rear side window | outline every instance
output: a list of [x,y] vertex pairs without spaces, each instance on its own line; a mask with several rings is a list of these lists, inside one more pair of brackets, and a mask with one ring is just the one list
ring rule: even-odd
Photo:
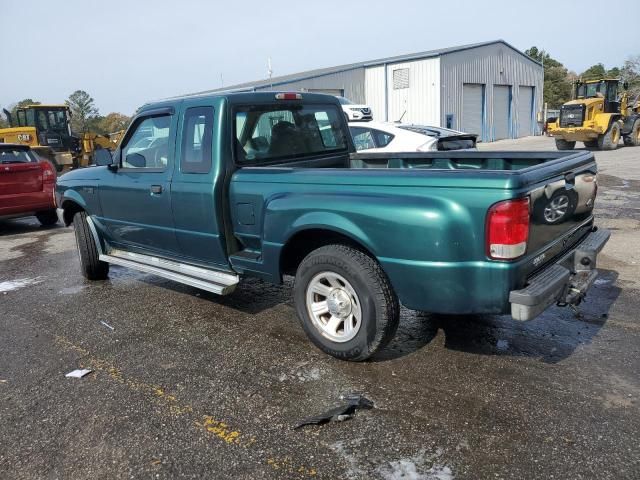
[[184,117],[184,121],[182,139],[182,146],[181,171],[185,173],[207,173],[211,170],[212,158],[213,107],[193,107],[186,110]]
[[4,149],[0,149],[0,164],[23,163],[35,163],[38,161],[37,157],[30,152],[26,150],[20,149],[6,149],[2,148]]
[[395,135],[382,131],[373,129],[372,131],[378,148],[386,147],[393,139]]
[[266,164],[278,161],[327,154],[347,151],[347,142],[342,127],[342,114],[335,105],[308,105],[292,103],[237,107],[235,111],[236,158],[239,164]]
[[376,148],[376,146],[373,137],[372,130],[358,127],[350,127],[350,129],[356,150],[358,151],[368,149]]

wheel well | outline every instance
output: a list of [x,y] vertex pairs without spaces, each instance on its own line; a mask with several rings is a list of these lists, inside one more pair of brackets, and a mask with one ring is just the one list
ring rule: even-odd
[[375,256],[365,247],[360,243],[345,235],[331,230],[321,229],[309,229],[297,233],[290,238],[283,248],[280,257],[280,270],[283,275],[294,275],[299,265],[306,256],[314,250],[323,246],[333,244],[340,244],[349,246],[362,252],[375,259]]
[[70,200],[65,200],[62,205],[63,211],[63,216],[65,225],[69,225],[73,222],[73,218],[76,213],[84,210],[80,205],[75,202]]

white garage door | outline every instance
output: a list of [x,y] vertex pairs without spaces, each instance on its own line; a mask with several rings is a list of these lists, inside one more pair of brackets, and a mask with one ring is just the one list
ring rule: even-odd
[[494,85],[493,96],[493,133],[494,140],[497,140],[509,138],[509,131],[511,100],[510,86],[500,85]]
[[474,133],[482,137],[483,121],[484,85],[480,84],[463,84],[463,105],[461,130],[468,133]]
[[518,131],[518,136],[521,137],[532,135],[534,134],[533,129],[533,87],[529,86],[519,86],[518,122],[519,126]]

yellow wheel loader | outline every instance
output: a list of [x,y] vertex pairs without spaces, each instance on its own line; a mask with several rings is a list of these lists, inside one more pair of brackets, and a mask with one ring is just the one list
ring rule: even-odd
[[113,151],[117,144],[108,136],[99,135],[91,133],[85,133],[78,136],[72,133],[70,124],[71,112],[67,105],[42,105],[38,104],[21,107],[16,110],[16,119],[8,110],[3,110],[10,124],[9,128],[0,129],[0,143],[12,143],[28,145],[38,154],[52,162],[58,172],[90,165],[93,160],[93,153],[96,148],[106,148]]
[[[629,101],[626,83],[622,83],[617,79],[599,79],[601,80],[579,81],[574,85],[574,99],[562,105],[558,119],[548,125],[548,133],[554,136],[558,150],[572,150],[577,142],[583,142],[586,147],[604,150],[613,150],[617,148],[621,137],[627,146],[640,146],[640,105],[637,97],[634,102]],[[623,92],[619,94],[619,86],[623,86]]]

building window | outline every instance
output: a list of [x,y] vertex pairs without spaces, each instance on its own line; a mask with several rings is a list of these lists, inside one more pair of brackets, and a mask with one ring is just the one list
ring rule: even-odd
[[402,89],[409,88],[409,68],[403,68],[399,69],[393,70],[393,89]]

